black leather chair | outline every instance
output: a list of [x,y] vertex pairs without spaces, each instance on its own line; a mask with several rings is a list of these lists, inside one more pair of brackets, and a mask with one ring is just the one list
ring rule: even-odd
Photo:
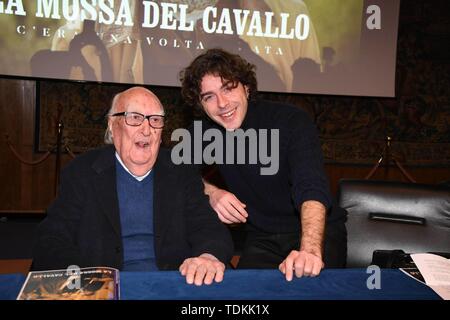
[[387,181],[357,180],[341,180],[339,184],[338,200],[340,206],[348,211],[347,223],[348,243],[347,266],[351,268],[360,267],[365,267],[371,264],[374,250],[393,250],[400,249],[407,253],[426,252],[450,252],[450,188],[443,186],[428,185]]

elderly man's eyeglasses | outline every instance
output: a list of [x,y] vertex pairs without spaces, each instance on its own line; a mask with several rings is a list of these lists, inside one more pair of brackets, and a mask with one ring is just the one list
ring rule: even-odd
[[148,119],[149,123],[150,126],[156,129],[160,129],[164,127],[164,118],[166,118],[162,115],[148,115],[146,116],[140,113],[134,112],[118,112],[120,113],[115,113],[110,116],[114,116],[112,117],[120,116],[124,116],[126,124],[130,126],[139,126],[143,123],[145,119]]

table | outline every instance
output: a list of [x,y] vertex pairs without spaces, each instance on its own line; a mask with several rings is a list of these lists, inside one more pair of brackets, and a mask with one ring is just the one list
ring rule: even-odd
[[[370,290],[367,286],[367,281],[374,273],[367,273],[365,269],[326,269],[316,278],[296,278],[291,282],[287,282],[278,270],[226,270],[224,282],[200,287],[186,284],[184,278],[176,271],[142,272],[124,272],[120,273],[121,287],[121,299],[126,300],[335,300],[349,299],[364,300],[435,300],[440,298],[433,290],[395,269],[381,269],[380,278],[380,289],[374,289]],[[16,297],[25,279],[22,274],[0,275],[0,299],[12,300]]]

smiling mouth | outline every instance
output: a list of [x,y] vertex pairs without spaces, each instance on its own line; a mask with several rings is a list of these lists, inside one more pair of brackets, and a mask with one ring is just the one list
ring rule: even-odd
[[230,111],[229,112],[220,114],[220,117],[227,119],[232,117],[236,111],[238,109],[236,108],[235,108]]

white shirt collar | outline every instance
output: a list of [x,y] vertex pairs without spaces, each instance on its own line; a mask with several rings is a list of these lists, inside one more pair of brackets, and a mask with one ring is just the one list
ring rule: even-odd
[[150,173],[151,171],[151,169],[145,174],[141,176],[134,175],[125,165],[122,161],[119,155],[116,150],[115,155],[116,157],[119,162],[126,171],[137,180],[140,181],[144,180]]

